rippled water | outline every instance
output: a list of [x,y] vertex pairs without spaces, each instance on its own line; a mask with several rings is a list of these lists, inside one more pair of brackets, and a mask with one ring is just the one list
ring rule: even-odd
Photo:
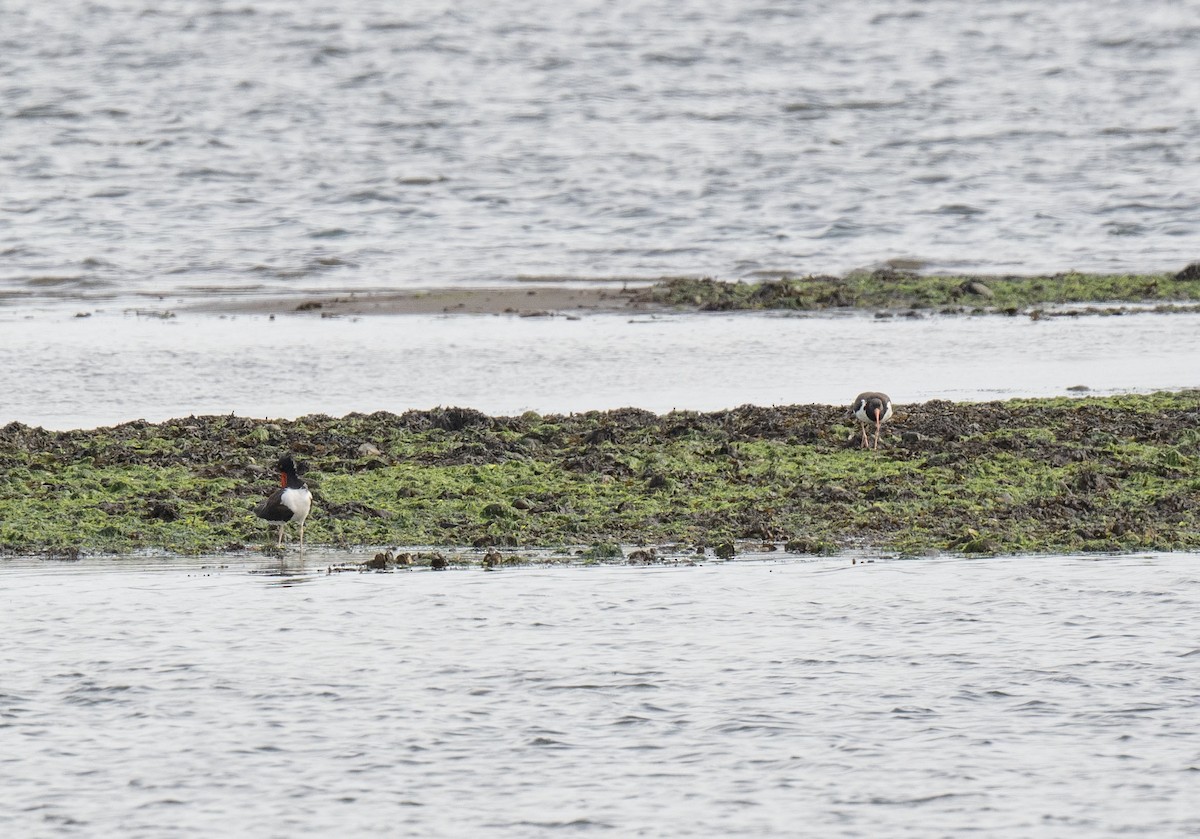
[[1200,108],[1200,8],[1194,0],[1032,2],[1005,0],[972,7],[945,0],[686,2],[462,3],[170,2],[16,1],[0,12],[0,298],[89,297],[295,289],[388,288],[507,281],[522,275],[596,277],[699,273],[739,278],[761,271],[835,272],[893,257],[913,258],[931,270],[1174,270],[1197,257]]
[[484,316],[413,316],[336,319],[183,316],[168,320],[113,314],[85,318],[0,318],[0,362],[4,383],[0,424],[14,420],[58,429],[99,426],[140,418],[154,421],[195,414],[288,417],[458,405],[496,414],[561,413],[632,406],[652,410],[716,410],[746,404],[847,403],[863,389],[885,389],[898,404],[945,398],[968,401],[1067,394],[1082,384],[1092,394],[1200,387],[1200,314],[1030,319],[989,316],[880,320],[870,317],[765,317],[753,314],[644,316],[590,315],[578,320]]
[[1009,836],[1194,835],[1200,828],[1199,649],[1194,629],[1200,594],[1195,555],[1151,555],[1087,560],[1050,557],[989,560],[750,562],[673,569],[595,568],[325,575],[323,557],[282,577],[268,560],[226,566],[97,560],[69,566],[6,562],[0,570],[0,831],[9,836],[358,835],[477,836]]

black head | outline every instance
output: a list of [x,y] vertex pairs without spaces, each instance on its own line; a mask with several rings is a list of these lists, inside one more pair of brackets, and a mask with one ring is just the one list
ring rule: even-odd
[[299,477],[298,466],[290,455],[285,455],[278,460],[277,465],[277,469],[280,473],[281,485],[290,488],[299,488],[305,486],[304,481]]
[[862,410],[864,415],[872,419],[880,417],[887,412],[890,400],[886,394],[879,392],[864,392],[857,397],[851,411],[852,415]]

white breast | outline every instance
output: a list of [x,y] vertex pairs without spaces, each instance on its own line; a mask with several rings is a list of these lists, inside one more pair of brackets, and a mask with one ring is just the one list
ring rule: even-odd
[[302,524],[311,510],[311,492],[306,488],[286,488],[282,494],[281,503],[293,512],[293,523]]
[[[854,415],[858,420],[864,423],[874,423],[874,417],[867,414],[867,405],[866,401],[860,402]],[[891,403],[889,402],[884,404],[884,410],[880,418],[880,422],[886,422],[892,415],[892,410]]]

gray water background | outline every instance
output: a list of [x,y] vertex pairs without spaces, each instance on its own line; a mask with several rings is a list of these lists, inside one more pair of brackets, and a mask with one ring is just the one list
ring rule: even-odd
[[90,560],[74,565],[5,561],[0,594],[0,833],[12,837],[343,836],[499,837],[620,836],[1026,837],[1193,836],[1200,832],[1200,649],[1194,629],[1200,594],[1195,555],[887,561],[852,566],[847,558],[784,562],[756,560],[688,568],[579,568],[324,575],[325,558],[310,554],[307,566],[227,557],[210,561]]
[[344,318],[182,315],[168,319],[110,312],[79,319],[69,315],[17,316],[0,309],[0,376],[5,384],[0,401],[0,425],[13,420],[54,429],[89,428],[141,418],[152,422],[196,414],[228,414],[264,418],[463,406],[498,415],[565,413],[632,406],[663,413],[673,410],[720,410],[744,405],[849,404],[862,389],[884,389],[899,406],[942,398],[965,401],[1200,388],[1200,314],[1065,318],[947,317],[877,319],[870,315],[795,317],[741,313],[666,316],[588,315],[580,319],[471,315]]
[[[1108,392],[1194,385],[1196,322],[1148,316],[1072,322],[746,318],[616,319],[145,320],[113,313],[135,299],[506,284],[533,276],[577,280],[687,273],[732,278],[843,270],[899,257],[932,271],[1174,270],[1195,259],[1200,169],[1200,5],[1194,2],[772,2],[590,3],[32,2],[0,2],[0,417],[62,427],[230,410],[256,416],[466,404],[495,412],[595,407],[714,408],[749,402],[843,402],[863,387],[889,387],[898,401],[1050,394],[1080,383]],[[1195,555],[877,562],[763,560],[690,568],[587,568],[325,576],[317,553],[303,566],[257,558],[0,560],[0,834],[7,836],[864,836],[1186,836],[1200,833]],[[116,303],[91,319],[67,320],[80,302]]]
[[683,2],[458,2],[322,4],[310,0],[174,3],[10,0],[0,7],[0,298],[11,305],[34,300],[501,284],[532,276],[584,279],[692,274],[751,278],[783,271],[831,273],[902,257],[930,271],[1174,271],[1196,258],[1200,216],[1200,4],[1192,0],[956,3],[945,0]]

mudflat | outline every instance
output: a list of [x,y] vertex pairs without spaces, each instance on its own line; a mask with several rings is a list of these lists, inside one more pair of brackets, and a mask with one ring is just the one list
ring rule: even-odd
[[193,311],[235,314],[281,314],[308,313],[321,316],[393,315],[420,314],[502,314],[532,317],[620,311],[651,306],[650,302],[640,303],[635,299],[637,292],[626,288],[598,288],[552,285],[535,287],[463,288],[446,288],[418,291],[301,295],[297,296],[239,297],[191,301],[184,308]]
[[819,553],[864,549],[901,554],[1196,550],[1200,540],[1200,390],[1150,395],[897,405],[877,450],[862,449],[858,425],[845,406],[805,405],[659,414],[633,409],[562,415],[492,416],[462,408],[265,421],[232,416],[185,417],[161,423],[133,422],[109,428],[54,433],[12,422],[0,431],[0,552],[55,555],[157,549],[182,553],[264,549],[272,537],[251,512],[278,482],[271,465],[282,452],[297,456],[315,497],[306,532],[310,543],[336,547],[465,545],[480,552],[588,546],[596,556],[622,556],[622,544],[652,558],[651,548],[730,557],[745,549]]
[[1070,314],[1122,314],[1135,306],[1165,313],[1200,310],[1200,266],[1199,262],[1173,274],[1087,274],[1072,272],[1035,276],[927,275],[891,268],[854,272],[841,277],[824,275],[786,276],[754,282],[730,282],[711,278],[677,277],[648,280],[596,280],[592,285],[549,281],[489,288],[464,287],[395,292],[326,293],[302,295],[238,296],[190,300],[184,308],[196,311],[267,314],[310,313],[325,316],[385,314],[505,314],[529,317],[623,311],[820,311],[855,310],[937,312],[943,314],[1025,314],[1035,318],[1062,313],[1054,307],[1071,306]]

